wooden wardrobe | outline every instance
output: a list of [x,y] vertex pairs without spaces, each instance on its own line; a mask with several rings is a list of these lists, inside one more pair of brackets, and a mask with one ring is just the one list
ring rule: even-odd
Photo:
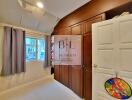
[[102,21],[106,19],[110,19],[116,15],[120,14],[125,11],[131,11],[132,13],[132,4],[131,0],[93,0],[89,3],[88,3],[75,11],[62,19],[56,26],[52,35],[78,35],[76,34],[82,35],[83,39],[82,44],[82,60],[83,64],[81,66],[61,65],[57,65],[53,67],[55,68],[54,77],[55,79],[66,86],[72,90],[79,96],[83,98],[85,98],[85,100],[92,100],[92,24],[98,22]]
[[105,14],[101,14],[99,15],[94,17],[77,24],[65,29],[58,32],[57,33],[62,35],[66,35],[64,34],[67,33],[71,35],[82,35],[82,46],[83,44],[82,51],[82,57],[83,65],[79,66],[67,65],[55,65],[54,68],[55,68],[54,73],[54,78],[58,81],[62,83],[64,85],[71,89],[78,95],[83,98],[83,97],[88,98],[85,100],[91,100],[92,90],[92,42],[91,38],[92,38],[91,32],[92,28],[92,23],[98,22],[104,20],[105,18]]

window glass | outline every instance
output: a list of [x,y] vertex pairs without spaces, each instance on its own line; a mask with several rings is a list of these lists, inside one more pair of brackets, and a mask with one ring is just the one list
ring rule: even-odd
[[38,42],[38,60],[42,61],[45,60],[45,43],[44,39],[39,39]]
[[44,39],[30,38],[27,37],[26,40],[26,61],[35,61],[33,60],[44,61],[45,59],[45,40]]
[[36,39],[30,38],[26,38],[26,61],[30,61],[38,59],[36,57]]

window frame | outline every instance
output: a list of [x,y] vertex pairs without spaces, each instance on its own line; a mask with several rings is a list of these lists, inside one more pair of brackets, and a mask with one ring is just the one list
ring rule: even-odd
[[[39,37],[34,37],[26,36],[25,39],[25,47],[28,45],[28,46],[32,46],[32,45],[26,44],[26,38],[33,39],[35,39],[35,44],[36,50],[35,55],[36,53],[35,58],[37,59],[31,60],[27,60],[25,57],[26,62],[35,62],[33,61],[41,62],[45,62],[45,60],[39,60],[38,57],[38,40],[44,40],[45,43],[45,39],[41,37],[37,38]],[[46,51],[45,50],[45,52],[46,52]]]

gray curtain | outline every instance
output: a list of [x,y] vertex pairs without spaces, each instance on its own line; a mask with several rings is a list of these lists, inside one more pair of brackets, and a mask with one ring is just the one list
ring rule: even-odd
[[6,76],[18,73],[25,72],[25,31],[18,29],[14,29],[10,27],[4,27],[4,37],[3,52],[3,60],[2,73],[1,71],[2,76]]
[[44,67],[46,68],[50,66],[51,64],[51,52],[50,49],[51,51],[50,46],[51,48],[50,43],[50,36],[45,36],[45,60]]

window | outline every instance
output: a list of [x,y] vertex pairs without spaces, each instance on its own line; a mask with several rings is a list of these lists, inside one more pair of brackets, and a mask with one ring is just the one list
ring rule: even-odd
[[44,39],[30,38],[26,38],[26,61],[36,61],[34,60],[43,61],[45,60],[45,40]]
[[42,61],[45,60],[45,43],[44,39],[39,39],[38,42],[38,49],[37,47],[38,51],[38,60]]
[[37,59],[36,56],[36,50],[37,52],[36,47],[36,39],[30,38],[26,38],[26,61],[36,60]]

